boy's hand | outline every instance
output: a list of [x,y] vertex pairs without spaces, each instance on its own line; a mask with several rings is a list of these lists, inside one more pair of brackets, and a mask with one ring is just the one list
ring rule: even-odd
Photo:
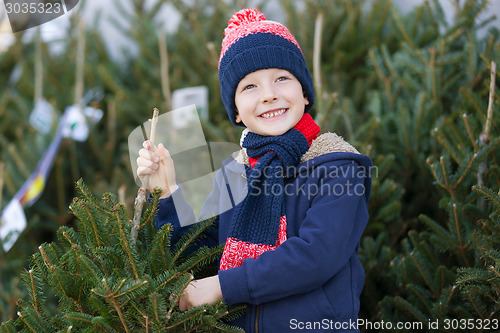
[[213,304],[217,301],[222,299],[222,294],[219,282],[218,276],[217,275],[209,277],[202,279],[193,281],[186,287],[179,300],[179,307],[181,311],[185,311],[197,306],[204,304]]
[[149,175],[150,176],[148,184],[145,185],[148,190],[152,190],[156,187],[159,187],[163,190],[161,198],[167,198],[177,188],[175,174],[174,164],[169,152],[161,143],[157,146],[151,147],[151,142],[148,140],[143,143],[144,148],[139,151],[139,156],[137,159],[137,174],[142,181],[145,175]]

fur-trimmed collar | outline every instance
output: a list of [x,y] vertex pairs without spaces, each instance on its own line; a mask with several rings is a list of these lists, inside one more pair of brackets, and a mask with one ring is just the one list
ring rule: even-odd
[[[335,133],[328,132],[323,134],[314,139],[309,149],[302,157],[300,163],[302,163],[328,153],[335,152],[348,152],[352,153],[359,154],[359,153],[353,146],[348,143],[340,136]],[[233,154],[233,158],[240,164],[250,165],[248,156],[247,155],[245,149],[241,149]],[[242,138],[243,139],[246,133],[243,133]]]

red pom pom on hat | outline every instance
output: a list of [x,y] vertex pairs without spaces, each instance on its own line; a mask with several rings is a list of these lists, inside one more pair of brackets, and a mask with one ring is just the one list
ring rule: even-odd
[[230,30],[242,25],[248,24],[254,22],[263,21],[267,20],[264,14],[257,10],[252,8],[247,8],[239,11],[234,14],[228,22],[228,25],[224,32],[225,35],[227,30]]

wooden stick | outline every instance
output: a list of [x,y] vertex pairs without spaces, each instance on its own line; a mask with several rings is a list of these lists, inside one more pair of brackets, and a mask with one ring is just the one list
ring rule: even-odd
[[83,107],[82,102],[84,91],[84,77],[85,55],[86,33],[84,20],[80,20],[79,25],[79,34],[77,44],[76,72],[75,97],[75,104],[79,106],[81,112],[83,112]]
[[490,85],[489,100],[487,112],[487,118],[484,132],[486,137],[485,138],[488,142],[491,141],[490,133],[493,115],[493,109],[495,93],[496,71],[496,64],[493,60],[491,63],[490,81]]
[[161,88],[166,104],[167,110],[170,110],[172,107],[172,96],[170,88],[169,66],[169,62],[167,44],[167,37],[166,33],[162,31],[159,35],[159,40],[160,62],[161,84]]
[[41,36],[40,27],[37,27],[36,40],[35,63],[35,72],[34,95],[34,100],[35,102],[43,97],[43,60]]
[[314,84],[319,96],[318,100],[322,100],[323,96],[322,95],[321,67],[321,41],[322,37],[323,17],[323,13],[319,12],[316,18],[314,33],[313,61],[313,68]]
[[[143,206],[146,201],[146,197],[147,185],[148,185],[150,176],[146,174],[142,180],[141,188],[140,186],[137,196],[135,200],[135,204],[134,215],[131,232],[131,239],[133,244],[135,244],[137,240],[141,217],[142,215]],[[153,116],[152,120],[150,136],[149,140],[151,144],[151,148],[153,148],[156,134],[156,126],[158,121],[159,111],[157,108],[154,108]]]
[[[496,69],[496,63],[492,60],[490,71],[490,83],[489,100],[487,112],[487,117],[485,125],[484,131],[480,133],[479,142],[481,148],[489,144],[491,140],[490,132],[493,115],[493,110],[495,91]],[[478,165],[477,182],[478,186],[483,186],[484,184],[483,176],[486,171],[488,167],[488,163],[486,158]],[[482,198],[478,200],[478,207],[483,210],[487,209],[486,208],[486,201]]]
[[313,57],[313,70],[314,90],[316,91],[317,101],[317,108],[318,112],[315,120],[318,121],[326,116],[328,112],[325,108],[322,84],[321,73],[321,46],[323,23],[323,13],[318,13],[315,22],[314,34]]

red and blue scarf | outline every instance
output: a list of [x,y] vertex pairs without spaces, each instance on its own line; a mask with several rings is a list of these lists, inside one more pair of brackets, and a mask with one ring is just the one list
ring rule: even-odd
[[220,270],[241,266],[244,260],[248,258],[255,259],[264,252],[275,249],[287,239],[286,232],[285,199],[284,178],[287,177],[286,171],[300,163],[302,157],[308,150],[311,143],[320,132],[320,128],[306,112],[296,126],[280,136],[264,136],[250,132],[243,139],[242,146],[246,150],[252,170],[247,181],[248,194],[235,208],[227,239],[220,263]]

